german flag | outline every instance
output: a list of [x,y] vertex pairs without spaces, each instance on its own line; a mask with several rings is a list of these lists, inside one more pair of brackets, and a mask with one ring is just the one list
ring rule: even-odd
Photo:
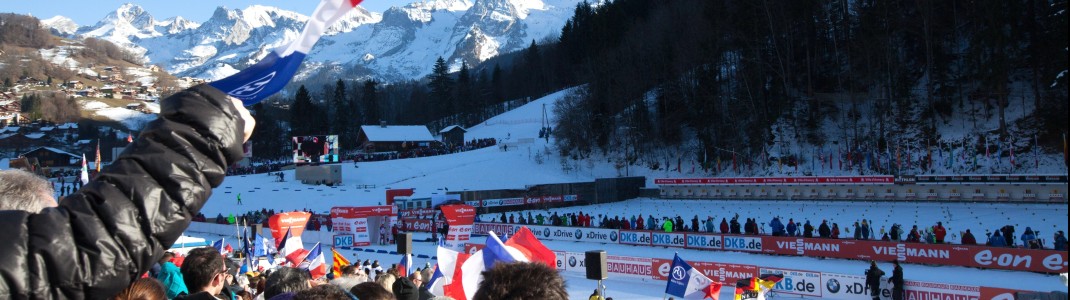
[[761,276],[744,279],[737,281],[734,300],[737,300],[757,298],[758,295],[766,290],[772,289],[776,283],[783,279],[783,275],[769,274],[762,274]]
[[342,254],[338,252],[332,247],[331,249],[332,253],[332,272],[335,278],[342,277],[342,269],[351,264]]
[[748,295],[747,299],[755,297],[752,295],[756,295],[758,290],[760,286],[758,282],[759,279],[755,277],[750,277],[752,278],[737,280],[736,287],[734,295],[734,300],[742,300],[745,294]]

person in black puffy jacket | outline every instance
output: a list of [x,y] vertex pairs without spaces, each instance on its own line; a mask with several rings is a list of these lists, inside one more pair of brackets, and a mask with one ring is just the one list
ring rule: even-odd
[[[99,175],[75,193],[62,199],[56,207],[47,207],[36,213],[20,210],[0,211],[0,249],[0,299],[107,299],[120,292],[152,266],[183,232],[208,199],[212,189],[222,183],[228,166],[242,158],[242,143],[249,138],[255,123],[241,102],[208,85],[199,85],[180,92],[162,101],[160,113],[110,166],[105,167]],[[8,201],[5,191],[0,191],[0,201]]]

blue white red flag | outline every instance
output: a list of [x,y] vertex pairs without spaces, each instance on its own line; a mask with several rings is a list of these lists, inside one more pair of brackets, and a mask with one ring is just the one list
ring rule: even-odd
[[432,294],[437,295],[444,295],[444,286],[446,281],[443,274],[438,267],[433,271],[431,278],[427,282],[427,288]]
[[680,258],[677,253],[674,257],[668,278],[665,293],[677,297],[688,299],[700,299],[711,298],[715,300],[719,299],[720,290],[722,285],[713,281],[696,269],[692,268],[688,263]]
[[317,243],[308,253],[302,266],[310,272],[312,278],[316,279],[324,277],[329,271],[321,248],[321,244]]
[[398,274],[400,274],[407,277],[412,270],[412,263],[411,254],[404,254],[401,260],[398,265]]
[[269,241],[266,237],[262,236],[258,237],[254,236],[254,244],[251,256],[258,257],[268,256],[271,252],[272,253],[278,252],[274,248],[274,244]]
[[242,101],[247,106],[255,104],[281,90],[292,78],[300,66],[306,55],[330,26],[359,4],[363,0],[322,0],[311,16],[300,35],[291,43],[275,49],[268,54],[256,64],[228,77],[210,83],[208,84]]
[[221,238],[221,239],[214,242],[213,241],[212,247],[216,249],[220,254],[225,255],[229,252],[226,249],[227,246],[230,246],[225,243],[225,238]]
[[[495,233],[489,232],[485,247],[463,261],[459,269],[454,268],[454,278],[460,277],[461,285],[457,286],[457,282],[451,282],[452,291],[446,291],[447,295],[456,294],[460,289],[466,299],[471,299],[475,293],[483,279],[482,272],[490,268],[496,263],[523,262],[540,262],[552,267],[556,265],[556,255],[542,244],[531,232],[527,227],[521,227],[508,242],[502,242]],[[451,296],[457,299],[461,297]]]

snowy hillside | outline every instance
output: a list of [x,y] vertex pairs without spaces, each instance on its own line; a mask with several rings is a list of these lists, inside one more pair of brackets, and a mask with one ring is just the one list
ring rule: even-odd
[[[550,107],[571,90],[566,90],[546,96],[470,128],[465,139],[494,138],[509,146],[508,151],[495,147],[442,156],[375,162],[343,163],[343,185],[333,187],[304,185],[294,181],[294,171],[285,171],[287,182],[275,182],[275,177],[265,174],[230,176],[216,189],[202,210],[209,217],[265,208],[283,211],[309,208],[318,212],[326,212],[330,207],[373,205],[385,202],[385,190],[391,188],[415,188],[416,196],[423,197],[450,191],[525,187],[534,184],[588,181],[601,177],[614,177],[620,175],[610,159],[596,158],[579,162],[567,161],[574,169],[567,172],[562,169],[562,161],[555,155],[547,155],[547,141],[537,139],[543,105]],[[1066,206],[1039,204],[889,203],[875,206],[872,202],[831,202],[674,200],[636,199],[624,202],[559,209],[559,212],[582,211],[586,213],[618,215],[644,214],[694,216],[729,217],[737,213],[743,218],[754,217],[763,222],[777,215],[815,222],[826,219],[839,222],[842,228],[855,219],[866,218],[880,224],[893,223],[927,225],[942,220],[952,234],[969,228],[982,240],[985,229],[992,229],[1003,224],[1012,224],[1021,230],[1027,225],[1042,231],[1046,239],[1054,230],[1066,230]],[[603,248],[610,254],[650,258],[671,258],[675,251],[689,260],[761,265],[769,267],[860,275],[866,264],[858,261],[665,248],[559,241],[544,241],[552,250],[579,252]],[[1047,291],[1064,289],[1057,276],[1032,273],[970,268],[905,264],[907,280]],[[606,281],[608,296],[623,299],[661,299],[665,281],[627,277],[612,277]],[[584,278],[582,273],[563,272],[571,298],[586,298],[595,283]],[[361,259],[376,259],[387,265],[400,260],[398,255],[342,249],[344,255]],[[434,256],[434,243],[422,241],[426,234],[416,234],[414,240],[415,254]],[[653,177],[698,175],[633,169],[632,175]],[[225,237],[201,232],[185,233],[212,241]],[[419,266],[435,261],[418,257],[413,264]],[[367,247],[390,251],[394,245]],[[732,289],[724,289],[720,297],[731,297]],[[238,206],[235,199],[240,192],[244,203]],[[889,263],[880,263],[886,272],[892,270]],[[0,160],[0,167],[6,166],[7,160]],[[481,217],[487,221],[496,215]],[[781,294],[786,298],[798,297]]]
[[[444,57],[455,67],[466,61],[470,66],[499,54],[520,50],[532,41],[555,35],[571,15],[578,0],[440,0],[415,2],[403,7],[394,7],[382,13],[374,13],[358,7],[331,28],[310,54],[303,74],[309,75],[322,71],[339,72],[338,66],[360,66],[373,72],[365,75],[390,81],[417,78],[429,74],[436,58]],[[144,56],[147,63],[160,65],[174,75],[215,79],[230,75],[255,62],[271,50],[294,39],[309,17],[299,13],[266,6],[255,5],[240,9],[217,8],[210,19],[198,24],[180,17],[157,21],[149,12],[134,4],[125,4],[93,25],[80,27],[66,18],[57,16],[41,23],[59,33],[106,39]]]

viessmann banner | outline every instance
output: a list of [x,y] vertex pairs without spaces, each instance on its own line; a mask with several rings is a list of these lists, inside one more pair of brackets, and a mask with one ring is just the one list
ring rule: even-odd
[[889,261],[896,260],[912,263],[974,267],[1050,273],[1067,273],[1067,252],[1062,251],[942,244],[904,243],[877,241],[838,240],[832,239],[780,237],[762,236],[762,252],[774,254],[823,257],[865,260]]
[[655,179],[655,184],[660,185],[745,185],[800,184],[893,184],[895,181],[893,176],[833,176],[829,177],[751,177],[729,178],[663,178]]
[[475,209],[471,206],[461,204],[457,205],[444,205],[440,207],[444,215],[449,226],[449,230],[444,242],[444,247],[458,251],[462,251],[465,243],[469,240],[472,232],[475,214]]
[[[897,260],[910,263],[962,266],[1048,273],[1064,273],[1068,270],[1067,252],[1063,251],[941,244],[906,243],[836,239],[760,236],[682,232],[669,233],[654,231],[596,229],[574,227],[528,226],[539,239],[626,244],[630,245],[672,247],[707,250],[718,250],[766,253],[770,254],[866,260],[888,261]],[[521,225],[493,223],[479,223],[474,226],[474,234],[484,234],[488,231],[511,234]]]

